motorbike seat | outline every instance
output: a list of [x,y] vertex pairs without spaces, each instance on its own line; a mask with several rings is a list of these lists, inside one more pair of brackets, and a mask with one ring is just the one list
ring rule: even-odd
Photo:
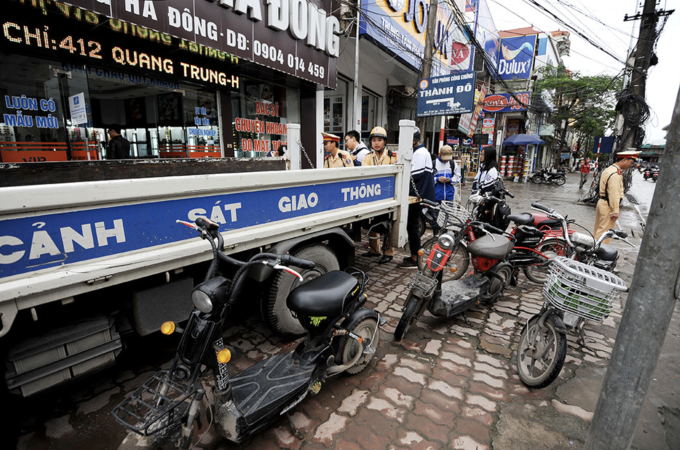
[[534,219],[533,215],[529,213],[521,213],[519,214],[514,215],[510,215],[509,214],[508,219],[514,222],[517,226],[531,224],[529,223],[533,223]]
[[600,247],[596,252],[596,254],[601,260],[608,261],[616,261],[618,258],[618,252],[616,248],[610,245],[602,243]]
[[332,271],[295,288],[289,295],[287,301],[288,308],[296,314],[308,316],[329,316],[342,314],[345,300],[357,284],[357,280],[353,276],[341,271]]
[[468,251],[471,255],[486,258],[498,260],[504,260],[514,247],[513,242],[501,235],[496,234],[492,236],[486,235],[476,240],[468,245]]

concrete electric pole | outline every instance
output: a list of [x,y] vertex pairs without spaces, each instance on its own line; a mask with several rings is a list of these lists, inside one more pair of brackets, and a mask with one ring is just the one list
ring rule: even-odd
[[[654,38],[658,17],[655,10],[656,0],[645,0],[641,18],[640,31],[635,53],[634,68],[632,72],[631,79],[628,89],[628,93],[640,95],[643,99],[645,96],[647,74],[654,46]],[[628,127],[624,126],[620,151],[625,151],[626,149],[634,146],[636,130]],[[629,19],[636,20],[637,14]],[[627,16],[625,20],[629,20]]]
[[[433,62],[435,29],[437,18],[438,0],[430,0],[427,23],[425,34],[425,45],[421,75],[420,79],[430,77]],[[420,117],[417,122],[422,134],[423,139],[426,133],[426,129],[427,117]]]
[[680,296],[680,238],[677,232],[677,213],[680,209],[680,149],[680,91],[677,97],[662,163],[661,174],[652,202],[647,224],[624,312],[584,449],[589,450],[627,450],[632,442],[651,380],[654,374],[676,303]]

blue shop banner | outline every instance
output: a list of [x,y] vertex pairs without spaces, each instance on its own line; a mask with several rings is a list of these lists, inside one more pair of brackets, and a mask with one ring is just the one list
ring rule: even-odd
[[534,56],[534,50],[536,42],[536,35],[531,35],[527,36],[521,36],[509,38],[503,38],[501,42],[498,60],[498,72],[502,79],[507,80],[518,79],[523,80],[531,78]]
[[421,117],[451,115],[467,113],[472,112],[474,105],[475,83],[476,76],[474,71],[469,71],[444,76],[427,78],[419,81],[418,87],[417,116]]
[[222,232],[285,220],[395,197],[395,176],[387,176],[365,179],[276,189],[133,204],[27,217],[0,221],[0,278],[133,251],[196,238],[196,232],[181,224],[176,224],[176,220],[193,221],[199,217],[206,217],[219,224]]

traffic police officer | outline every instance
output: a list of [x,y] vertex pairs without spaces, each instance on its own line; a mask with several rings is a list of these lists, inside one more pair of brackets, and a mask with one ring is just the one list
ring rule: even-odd
[[324,150],[329,153],[324,160],[324,168],[352,167],[353,165],[352,160],[348,153],[338,149],[338,144],[341,137],[328,133],[322,132]]
[[[599,186],[599,200],[597,204],[594,237],[596,240],[609,229],[614,229],[619,216],[619,207],[624,195],[623,178],[622,173],[631,167],[634,163],[637,157],[641,152],[629,149],[629,150],[617,154],[617,162],[604,170],[601,176]],[[604,243],[609,243],[610,239],[606,239]]]
[[[372,149],[371,153],[365,155],[362,161],[362,166],[375,166],[393,164],[397,163],[397,156],[395,152],[385,150],[387,139],[387,133],[385,129],[381,127],[376,127],[371,130],[369,137],[369,142]],[[369,232],[369,251],[361,255],[367,257],[377,257],[381,256],[380,241],[380,234],[376,232]],[[387,263],[393,260],[394,251],[389,242],[391,237],[386,235],[384,238],[386,247],[378,263],[383,264]]]
[[395,152],[385,150],[387,139],[387,133],[385,129],[381,127],[376,127],[371,130],[369,137],[369,143],[371,146],[371,153],[365,155],[362,162],[362,166],[372,166],[394,164],[397,162],[397,156]]

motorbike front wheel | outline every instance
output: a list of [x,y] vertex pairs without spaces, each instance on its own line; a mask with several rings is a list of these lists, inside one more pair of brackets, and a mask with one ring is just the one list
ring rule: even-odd
[[529,320],[522,332],[517,350],[517,364],[520,380],[527,386],[533,388],[542,388],[551,384],[558,376],[564,364],[566,358],[567,342],[566,335],[557,331],[552,315],[545,320],[543,328],[539,324],[539,316],[535,316]]
[[565,176],[561,176],[554,179],[554,182],[559,186],[561,186],[565,184],[566,182],[566,178]]
[[530,181],[536,184],[541,184],[543,180],[543,177],[539,174],[537,174],[531,177]]
[[420,308],[422,300],[420,293],[415,294],[415,290],[412,290],[406,300],[406,306],[404,311],[395,330],[395,340],[399,341],[404,337],[414,320],[417,313]]
[[[569,256],[569,252],[565,242],[561,240],[553,239],[546,239],[536,250],[545,255],[549,260],[557,256]],[[547,266],[537,264],[537,265],[524,266],[523,271],[526,277],[531,281],[537,284],[543,285],[547,281],[549,270]]]

